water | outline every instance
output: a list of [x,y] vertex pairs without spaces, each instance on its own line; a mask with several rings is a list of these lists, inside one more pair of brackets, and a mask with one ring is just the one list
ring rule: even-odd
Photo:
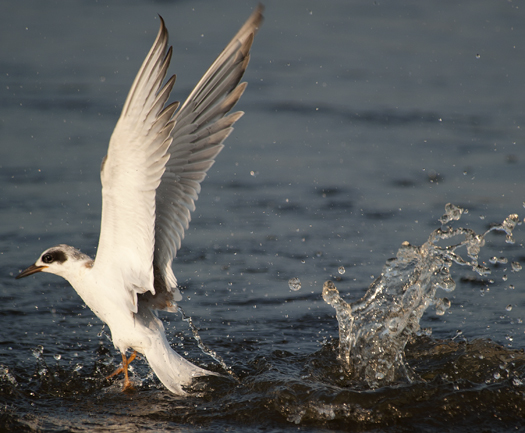
[[[348,376],[370,388],[377,388],[405,381],[412,384],[417,376],[408,366],[405,360],[405,349],[407,342],[419,335],[421,318],[429,306],[434,305],[437,315],[442,317],[451,306],[451,300],[436,294],[439,289],[448,292],[455,291],[456,285],[450,274],[450,269],[453,264],[469,267],[481,277],[491,275],[491,270],[477,261],[489,233],[493,231],[505,232],[507,243],[514,243],[513,231],[517,224],[521,224],[518,215],[514,214],[504,220],[502,224],[494,225],[483,234],[478,234],[472,230],[447,226],[434,230],[427,241],[422,246],[414,246],[404,241],[395,258],[387,261],[380,276],[371,284],[363,298],[351,304],[344,301],[332,281],[327,281],[323,286],[323,300],[336,309],[336,315],[339,325],[339,356]],[[447,203],[445,214],[439,220],[443,224],[459,220],[465,209]],[[461,257],[460,249],[466,250],[465,258]],[[445,240],[447,244],[439,247],[438,242]],[[508,304],[505,311],[512,311],[512,305]],[[459,243],[457,237],[464,239]],[[498,262],[507,262],[502,258]]]
[[[106,430],[256,431],[261,430],[464,431],[523,429],[525,327],[523,323],[523,228],[514,229],[514,245],[492,231],[479,254],[478,263],[492,271],[482,276],[467,267],[454,265],[449,271],[457,286],[453,292],[437,291],[438,298],[450,301],[421,315],[419,334],[406,341],[404,363],[413,376],[375,387],[350,375],[339,359],[338,325],[333,308],[322,300],[322,283],[332,279],[347,304],[359,301],[406,240],[411,246],[424,245],[448,202],[470,211],[452,224],[481,233],[523,208],[524,28],[525,11],[516,2],[406,3],[333,1],[330,5],[299,1],[266,2],[266,21],[256,40],[246,78],[250,83],[238,107],[245,112],[205,181],[192,221],[175,264],[176,276],[185,289],[182,307],[193,320],[205,345],[229,365],[241,383],[229,376],[204,378],[194,385],[195,395],[182,400],[163,389],[142,360],[132,362],[136,394],[121,394],[121,382],[103,379],[121,362],[102,325],[64,281],[46,274],[16,282],[13,277],[49,246],[67,242],[94,256],[99,232],[100,204],[99,166],[129,86],[156,33],[159,13],[165,18],[174,48],[172,71],[178,74],[175,97],[181,100],[255,6],[243,1],[146,3],[46,2],[2,3],[0,7],[0,91],[0,179],[2,214],[0,239],[0,425],[5,430],[79,431]],[[163,316],[173,347],[193,361],[223,374],[225,369],[200,350],[181,314]],[[290,290],[288,281],[299,277],[301,290]]]

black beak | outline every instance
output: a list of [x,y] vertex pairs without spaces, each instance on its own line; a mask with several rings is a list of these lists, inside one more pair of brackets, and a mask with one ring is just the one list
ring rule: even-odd
[[14,278],[18,279],[31,275],[35,273],[40,272],[44,269],[48,267],[46,266],[40,266],[32,265],[23,271],[18,275]]

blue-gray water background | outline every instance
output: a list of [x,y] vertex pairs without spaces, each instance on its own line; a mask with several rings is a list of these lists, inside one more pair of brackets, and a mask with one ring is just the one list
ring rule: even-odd
[[[414,422],[406,401],[390,400],[390,408],[374,407],[363,416],[331,417],[322,379],[302,382],[310,365],[336,355],[321,351],[325,342],[338,335],[334,312],[320,297],[323,281],[339,277],[338,287],[348,300],[357,300],[402,242],[423,244],[449,201],[470,210],[459,223],[480,232],[514,212],[523,218],[525,143],[525,7],[516,1],[417,2],[371,1],[266,1],[265,23],[255,41],[245,80],[250,83],[237,108],[246,112],[209,173],[174,268],[185,295],[181,305],[199,327],[203,340],[253,385],[249,393],[221,383],[203,397],[181,400],[168,394],[149,374],[144,361],[135,366],[136,380],[145,380],[135,395],[119,394],[119,385],[101,384],[98,360],[120,359],[101,329],[101,323],[62,279],[44,274],[16,282],[13,277],[48,247],[64,242],[94,256],[99,235],[100,197],[99,167],[129,87],[158,30],[158,13],[165,19],[174,51],[170,72],[178,74],[173,98],[182,100],[255,7],[254,1],[0,2],[0,365],[0,418],[4,429],[49,431],[105,429],[199,430],[318,429],[434,429],[486,425],[498,430],[525,426],[521,417],[496,414],[472,404],[473,418],[455,418],[442,392],[428,395],[428,421]],[[463,268],[451,268],[458,287],[448,296],[453,305],[443,317],[429,309],[421,324],[433,329],[433,338],[448,341],[491,339],[508,350],[525,348],[523,275],[499,268],[490,282]],[[180,316],[170,316],[166,327],[177,350],[206,365],[213,363],[199,352]],[[506,245],[502,236],[491,236],[481,260],[502,256],[524,262],[523,228],[517,228],[515,245]],[[483,379],[481,387],[495,384],[524,403],[524,386],[496,374],[493,381]],[[324,395],[319,420],[307,416],[316,406],[316,390]],[[299,276],[303,288],[291,292],[287,280]]]

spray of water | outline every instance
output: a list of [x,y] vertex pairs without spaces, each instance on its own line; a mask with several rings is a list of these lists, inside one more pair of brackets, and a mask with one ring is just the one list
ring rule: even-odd
[[[506,235],[506,242],[514,244],[513,231],[519,221],[518,215],[512,214],[501,224],[495,225],[479,236],[473,230],[464,228],[453,228],[445,224],[460,219],[465,210],[451,204],[447,204],[445,213],[440,220],[442,227],[433,231],[428,240],[421,246],[414,246],[404,241],[395,258],[388,260],[380,276],[370,286],[362,299],[350,304],[343,300],[333,282],[325,282],[323,288],[323,300],[336,309],[336,315],[339,325],[339,357],[351,377],[365,382],[371,389],[397,382],[412,382],[416,377],[405,361],[404,349],[409,338],[420,330],[419,322],[426,309],[431,305],[435,306],[437,314],[444,314],[450,306],[450,300],[435,296],[438,288],[450,293],[456,286],[450,274],[450,267],[454,264],[470,267],[480,275],[490,274],[490,269],[478,262],[478,255],[485,242],[486,235],[492,231],[503,231]],[[459,243],[438,247],[437,242],[463,238]],[[457,250],[466,248],[466,257],[462,257]]]
[[225,362],[221,356],[211,349],[206,346],[199,335],[198,330],[194,324],[192,320],[191,316],[187,316],[183,309],[179,305],[177,310],[181,313],[183,321],[187,322],[192,332],[192,334],[202,352],[207,355],[214,359],[218,363],[219,363],[224,370],[233,378],[238,382],[240,382],[239,378],[233,371]]

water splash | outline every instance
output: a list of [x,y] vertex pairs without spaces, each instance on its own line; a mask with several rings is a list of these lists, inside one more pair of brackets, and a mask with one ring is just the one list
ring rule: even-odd
[[225,362],[221,356],[211,349],[206,346],[199,335],[197,327],[193,323],[191,316],[187,316],[182,308],[178,305],[178,311],[181,313],[183,321],[187,322],[192,332],[193,336],[202,352],[207,355],[213,358],[216,362],[220,364],[223,369],[234,379],[238,382],[240,382],[239,378],[233,371]]
[[12,385],[15,386],[19,386],[15,377],[12,373],[9,367],[8,367],[4,365],[0,364],[0,381],[6,381]]
[[[333,282],[325,282],[323,288],[323,300],[336,309],[336,316],[339,323],[339,356],[351,378],[364,382],[372,389],[395,382],[412,382],[416,376],[406,363],[404,350],[409,338],[419,332],[421,316],[430,305],[435,305],[437,315],[443,315],[452,303],[446,298],[440,298],[435,295],[438,288],[450,293],[456,286],[450,274],[450,267],[454,264],[470,267],[481,276],[490,274],[490,269],[478,262],[478,255],[485,242],[486,235],[492,231],[504,231],[507,243],[514,243],[513,231],[519,221],[517,214],[510,215],[502,224],[494,225],[480,236],[471,229],[446,227],[447,222],[459,220],[466,210],[447,203],[445,215],[439,220],[444,226],[433,231],[423,246],[414,246],[404,241],[395,258],[387,261],[380,277],[373,282],[362,299],[353,303],[348,303],[343,300]],[[462,236],[463,240],[456,244],[441,246],[436,245],[439,241],[450,240]],[[461,247],[466,249],[466,258],[462,257],[458,251]]]
[[458,206],[456,206],[450,203],[448,203],[445,207],[445,213],[439,220],[443,225],[447,224],[452,221],[461,219],[461,214],[469,212],[464,209]]
[[298,277],[294,277],[289,280],[288,283],[290,290],[296,291],[300,290],[302,286],[301,283],[300,279]]
[[42,345],[38,345],[36,348],[32,349],[32,354],[37,360],[42,359],[42,355],[44,350],[44,348]]

